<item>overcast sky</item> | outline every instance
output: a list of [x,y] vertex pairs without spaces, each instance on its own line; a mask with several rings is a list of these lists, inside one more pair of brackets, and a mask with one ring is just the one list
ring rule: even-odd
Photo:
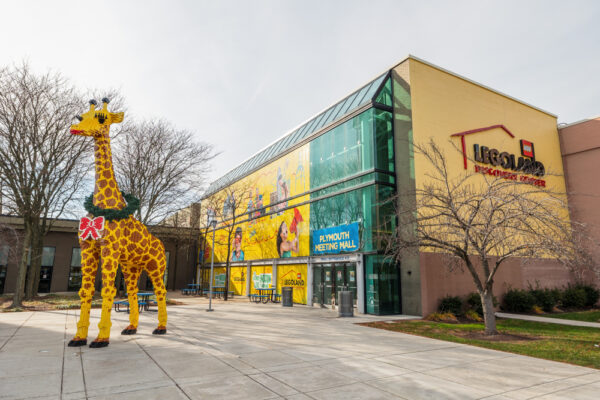
[[0,7],[0,66],[28,60],[32,68],[40,73],[49,69],[59,72],[82,88],[118,88],[128,103],[128,116],[138,118],[166,118],[179,128],[192,130],[199,140],[213,143],[221,154],[214,162],[211,178],[215,179],[302,122],[411,54],[558,115],[560,122],[571,122],[600,114],[600,1],[411,1],[242,0],[172,1],[5,1]]

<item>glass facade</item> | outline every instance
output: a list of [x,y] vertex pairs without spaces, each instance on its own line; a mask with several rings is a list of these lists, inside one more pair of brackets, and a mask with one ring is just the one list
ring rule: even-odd
[[[318,262],[312,265],[315,272],[312,283],[313,297],[323,304],[329,304],[336,289],[351,285],[357,291],[355,262],[320,264],[329,262],[328,255],[363,252],[365,280],[364,293],[357,293],[365,302],[365,312],[373,314],[400,313],[399,281],[398,266],[385,261],[378,238],[394,229],[396,220],[392,199],[395,193],[396,177],[394,146],[391,79],[385,75],[378,79],[376,89],[371,85],[368,94],[356,92],[343,101],[331,107],[257,156],[258,162],[274,160],[231,184],[247,188],[247,209],[239,212],[233,229],[227,229],[232,219],[230,213],[226,213],[216,232],[218,239],[214,249],[215,260],[222,268],[229,255],[227,251],[227,232],[235,232],[238,248],[235,261],[267,260],[266,266],[252,266],[253,272],[257,268],[271,268],[269,260],[294,257],[319,256]],[[298,139],[315,131],[325,119],[337,120],[336,115],[346,115],[357,106],[364,105],[366,101],[371,101],[372,107],[335,126],[289,153],[279,154]],[[226,207],[228,191],[217,191],[210,194]],[[211,253],[211,248],[200,250],[207,258]],[[212,184],[219,186],[227,176]]]

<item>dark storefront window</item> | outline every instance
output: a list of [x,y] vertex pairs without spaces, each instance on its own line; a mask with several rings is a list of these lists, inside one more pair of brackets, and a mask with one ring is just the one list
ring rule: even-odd
[[[38,289],[38,293],[49,293],[51,288],[53,270],[55,254],[55,247],[48,247],[44,246],[42,251],[42,255],[40,271],[40,279]],[[31,263],[31,251],[30,249],[28,259],[28,267]]]
[[4,293],[4,287],[6,279],[7,265],[8,263],[9,247],[6,245],[2,246],[0,246],[0,294]]
[[81,286],[82,277],[81,266],[81,249],[78,247],[72,249],[72,254],[70,268],[68,284],[68,291],[78,291]]

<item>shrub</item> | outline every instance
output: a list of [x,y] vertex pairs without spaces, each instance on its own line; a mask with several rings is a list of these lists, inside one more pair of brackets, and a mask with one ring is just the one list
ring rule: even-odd
[[462,307],[462,299],[457,296],[446,296],[440,300],[440,303],[438,309],[441,313],[451,313],[457,316],[463,316]]
[[587,300],[587,295],[585,290],[581,286],[569,284],[564,290],[562,294],[562,303],[563,307],[570,308],[584,308],[586,304]]
[[534,297],[535,301],[535,305],[539,306],[543,311],[547,312],[551,312],[558,303],[560,296],[560,291],[553,289],[543,288],[539,288],[539,284],[537,284],[535,289],[532,288],[530,284],[529,289],[529,293]]
[[465,312],[465,317],[469,320],[479,322],[483,321],[482,320],[481,316],[474,310],[470,309]]
[[503,306],[504,310],[511,312],[530,312],[535,304],[536,301],[533,295],[529,292],[525,290],[517,289],[511,289],[506,292],[503,301]]
[[580,284],[578,287],[584,290],[586,294],[586,300],[585,307],[591,307],[595,306],[598,301],[600,297],[600,292],[598,289],[591,285]]
[[457,322],[457,319],[455,315],[449,312],[443,313],[437,312],[427,315],[424,319],[428,321],[445,322]]
[[[483,308],[480,295],[476,292],[472,292],[466,297],[467,308],[474,311],[480,315],[481,316],[483,316]],[[498,302],[496,297],[494,295],[493,298],[493,303],[494,307],[498,307]]]

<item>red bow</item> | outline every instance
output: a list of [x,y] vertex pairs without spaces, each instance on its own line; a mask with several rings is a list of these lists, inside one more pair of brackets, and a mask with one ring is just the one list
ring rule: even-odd
[[80,221],[79,230],[83,232],[79,236],[82,240],[86,240],[90,236],[95,240],[99,239],[101,236],[99,231],[104,230],[104,224],[105,220],[103,216],[102,216],[91,219],[87,217],[82,217]]

